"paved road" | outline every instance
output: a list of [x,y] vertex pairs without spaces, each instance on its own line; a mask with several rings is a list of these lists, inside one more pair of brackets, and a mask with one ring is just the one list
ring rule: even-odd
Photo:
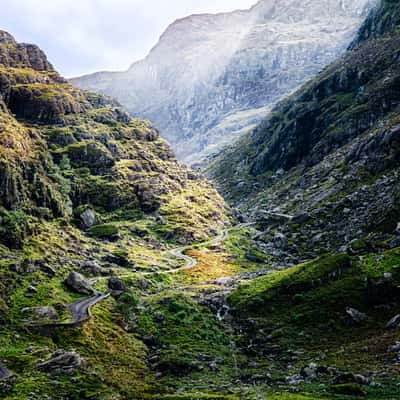
[[[184,265],[175,269],[153,272],[145,272],[141,274],[147,276],[157,274],[171,274],[192,268],[198,264],[197,260],[183,253],[192,248],[201,246],[214,245],[218,244],[227,238],[232,231],[249,226],[253,225],[253,223],[248,223],[244,224],[241,224],[231,228],[223,230],[221,233],[214,238],[208,241],[199,244],[186,246],[170,250],[169,253],[175,257],[186,262]],[[76,326],[89,320],[91,317],[90,308],[108,297],[110,293],[105,294],[98,294],[92,297],[82,299],[68,306],[68,308],[72,315],[72,319],[70,322],[60,323],[32,324],[34,326],[49,327]],[[121,278],[131,277],[132,273],[118,276]],[[101,279],[108,279],[108,277],[104,277],[102,278],[97,278],[91,282],[93,284]]]
[[0,364],[0,380],[3,380],[8,378],[8,377],[12,376],[12,373],[6,368],[5,367],[1,362]]
[[110,292],[106,294],[98,294],[95,296],[88,298],[84,298],[77,301],[69,305],[68,308],[72,315],[71,321],[67,322],[59,322],[33,323],[29,324],[29,326],[34,327],[52,328],[59,327],[74,327],[79,325],[87,321],[91,318],[91,308],[98,303],[110,296]]
[[72,325],[77,325],[81,323],[85,322],[91,318],[91,313],[90,311],[92,307],[109,296],[111,294],[107,293],[108,294],[99,294],[93,297],[89,298],[82,299],[68,306],[68,308],[72,315],[72,320],[65,324]]

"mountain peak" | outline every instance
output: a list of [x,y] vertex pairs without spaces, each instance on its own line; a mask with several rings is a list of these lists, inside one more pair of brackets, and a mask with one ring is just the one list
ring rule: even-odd
[[37,46],[33,44],[18,43],[12,35],[5,31],[1,30],[0,33],[0,64],[7,67],[22,68],[30,68],[39,71],[54,71],[54,68],[48,60],[46,54]]

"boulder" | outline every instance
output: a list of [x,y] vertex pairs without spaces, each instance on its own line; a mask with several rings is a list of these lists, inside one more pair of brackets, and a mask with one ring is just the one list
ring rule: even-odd
[[318,368],[317,364],[313,363],[309,364],[311,365],[306,366],[301,369],[300,374],[303,378],[308,379],[314,379],[317,377],[318,373]]
[[86,210],[81,213],[79,217],[81,221],[82,225],[83,228],[86,229],[90,228],[95,225],[97,224],[97,220],[95,212],[93,209],[87,208]]
[[400,329],[400,314],[399,314],[395,316],[387,323],[386,328],[389,329]]
[[26,296],[24,297],[31,297],[37,293],[38,292],[36,288],[33,286],[29,286],[26,290],[24,295]]
[[24,308],[21,310],[22,314],[29,316],[30,319],[37,321],[57,321],[59,320],[59,316],[55,308],[51,306],[42,306],[44,307],[40,307]]
[[86,295],[90,295],[94,294],[94,291],[89,282],[84,279],[83,275],[82,275],[77,272],[74,271],[70,273],[65,281],[65,284],[76,292],[80,294]]
[[288,243],[288,239],[284,234],[280,233],[275,233],[274,238],[274,243],[276,247],[280,249],[284,249],[287,247]]
[[37,363],[37,368],[42,371],[47,372],[54,376],[65,375],[70,375],[79,370],[85,365],[85,361],[78,353],[74,351],[70,351],[58,350],[53,354],[49,360],[43,362]]
[[349,322],[354,325],[358,325],[368,319],[368,317],[366,314],[359,311],[353,308],[349,307],[346,308],[346,313],[349,319]]
[[294,216],[291,221],[293,224],[300,225],[306,222],[310,219],[310,215],[309,214],[304,212],[305,213],[300,213]]
[[395,353],[396,353],[400,352],[400,342],[397,342],[396,344],[390,347],[389,346],[388,352]]
[[86,261],[81,265],[81,269],[83,270],[85,274],[92,276],[96,276],[101,275],[106,272],[105,271],[96,261]]
[[126,289],[126,287],[123,281],[119,278],[115,276],[111,277],[110,277],[108,281],[108,288],[113,291],[116,292],[124,292]]

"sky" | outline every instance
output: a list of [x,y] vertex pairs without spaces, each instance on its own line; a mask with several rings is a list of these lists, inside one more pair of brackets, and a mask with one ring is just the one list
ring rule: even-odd
[[102,70],[126,70],[133,62],[145,57],[168,25],[176,19],[195,13],[230,11],[236,9],[247,9],[257,2],[257,0],[1,0],[8,4],[2,7],[0,15],[0,29],[8,31],[19,41],[37,44],[45,51],[49,59],[62,75],[71,77]]

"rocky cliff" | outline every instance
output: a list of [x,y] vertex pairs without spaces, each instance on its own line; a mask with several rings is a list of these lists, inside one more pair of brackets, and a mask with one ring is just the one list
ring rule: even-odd
[[103,72],[71,80],[77,86],[110,95],[120,100],[128,109],[130,113],[153,121],[167,140],[171,143],[180,159],[193,164],[205,155],[215,151],[259,123],[271,106],[321,69],[345,50],[366,14],[366,9],[374,2],[366,0],[349,1],[345,0],[309,0],[305,2],[296,0],[262,0],[249,10],[213,15],[194,15],[177,21],[168,27],[158,43],[144,60],[134,63],[128,71],[121,73]]
[[209,171],[220,183],[223,189],[233,202],[247,210],[264,226],[265,248],[277,257],[282,265],[313,257],[326,251],[351,249],[353,243],[374,243],[395,240],[400,216],[398,179],[399,169],[399,106],[400,102],[399,81],[399,11],[398,2],[385,1],[382,7],[370,15],[360,31],[359,37],[344,56],[326,68],[322,72],[293,95],[279,104],[258,127],[212,162]]
[[[218,198],[214,190],[200,177],[179,164],[170,148],[159,136],[158,131],[147,122],[132,119],[116,102],[97,95],[84,93],[59,76],[40,49],[33,45],[19,44],[7,32],[0,32],[0,104],[1,108],[0,169],[0,204],[2,208],[3,224],[9,213],[22,213],[38,220],[45,214],[47,218],[62,217],[71,218],[80,206],[90,206],[101,214],[128,212],[159,213],[177,194],[192,197],[196,203],[196,194],[190,190],[203,187],[211,197]],[[222,201],[217,200],[209,211],[216,215],[221,213],[212,207]],[[176,225],[176,234],[184,234],[185,229],[181,230]],[[13,240],[9,233],[3,232],[8,241]],[[199,226],[209,218],[205,216],[204,220]]]

